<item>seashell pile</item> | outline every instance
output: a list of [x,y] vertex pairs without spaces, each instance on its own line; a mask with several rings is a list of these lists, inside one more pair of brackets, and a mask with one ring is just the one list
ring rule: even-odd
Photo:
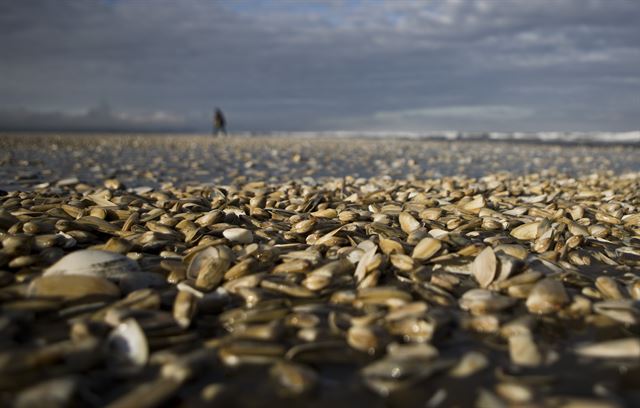
[[[143,407],[180,405],[269,406],[279,402],[294,406],[357,405],[388,406],[632,406],[640,404],[640,176],[636,173],[574,176],[540,171],[532,174],[488,173],[481,177],[432,177],[415,171],[398,179],[386,177],[293,177],[285,182],[240,178],[228,183],[132,188],[113,174],[98,185],[70,178],[32,189],[5,191],[0,197],[0,406],[92,406]],[[300,161],[332,159],[319,155],[283,159],[277,166],[294,176]],[[263,149],[247,140],[246,154]],[[64,149],[81,149],[62,140]]]

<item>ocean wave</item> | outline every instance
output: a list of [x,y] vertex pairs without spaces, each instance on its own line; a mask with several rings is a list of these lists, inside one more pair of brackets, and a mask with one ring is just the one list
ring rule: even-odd
[[[420,132],[366,131],[328,131],[310,132],[275,132],[263,133],[259,135],[276,136],[288,136],[302,138],[314,138],[318,137],[329,138],[376,138],[423,139],[457,141],[508,141],[542,143],[575,144],[640,144],[640,131],[618,132],[469,132],[447,131]],[[247,136],[254,136],[258,135],[248,133]]]

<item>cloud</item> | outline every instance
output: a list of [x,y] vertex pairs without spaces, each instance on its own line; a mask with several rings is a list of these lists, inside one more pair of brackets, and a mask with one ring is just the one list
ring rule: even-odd
[[[258,0],[235,2],[215,2],[204,0],[158,1],[114,1],[33,0],[0,3],[0,109],[15,111],[18,105],[34,112],[58,112],[58,117],[72,111],[84,111],[104,99],[119,113],[140,116],[164,111],[185,118],[199,130],[208,130],[211,108],[219,105],[226,111],[231,130],[323,130],[343,124],[360,128],[379,120],[377,113],[428,110],[439,126],[452,129],[475,126],[496,131],[507,125],[520,130],[623,130],[640,128],[637,68],[640,64],[640,9],[634,1],[618,0],[499,0],[383,1],[378,0],[281,2]],[[505,121],[503,116],[475,111],[462,116],[444,112],[449,107],[517,107],[524,110]],[[396,126],[410,126],[399,120]],[[122,117],[115,122],[127,123]]]
[[46,111],[35,111],[27,109],[0,110],[0,130],[27,130],[34,131],[59,130],[116,131],[135,131],[139,132],[166,131],[192,131],[196,128],[183,116],[161,111],[147,113],[115,112],[106,104],[102,104],[84,111],[76,112]]

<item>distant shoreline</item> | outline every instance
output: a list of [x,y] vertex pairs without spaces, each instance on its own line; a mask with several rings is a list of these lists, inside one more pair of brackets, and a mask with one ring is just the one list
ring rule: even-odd
[[[275,132],[232,132],[226,137],[236,139],[257,139],[261,138],[302,140],[309,139],[363,140],[378,141],[384,140],[446,142],[500,143],[534,145],[538,144],[549,145],[599,147],[606,146],[640,147],[640,131],[628,132],[540,132],[536,133],[520,132],[435,132],[431,133],[344,131],[310,132]],[[173,132],[119,132],[55,131],[0,131],[0,139],[18,139],[11,141],[20,142],[27,138],[45,138],[58,137],[62,138],[87,137],[107,137],[131,139],[136,138],[181,138],[214,139],[212,135],[205,133]]]

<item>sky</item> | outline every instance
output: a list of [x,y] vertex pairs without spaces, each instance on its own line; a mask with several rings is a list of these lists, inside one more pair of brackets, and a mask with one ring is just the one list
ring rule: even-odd
[[636,0],[431,0],[416,1],[348,0],[305,1],[299,0],[16,0],[0,2],[0,130],[60,130],[209,131],[214,107],[224,110],[230,131],[399,131],[422,132],[443,130],[476,131],[640,131],[640,3]]

